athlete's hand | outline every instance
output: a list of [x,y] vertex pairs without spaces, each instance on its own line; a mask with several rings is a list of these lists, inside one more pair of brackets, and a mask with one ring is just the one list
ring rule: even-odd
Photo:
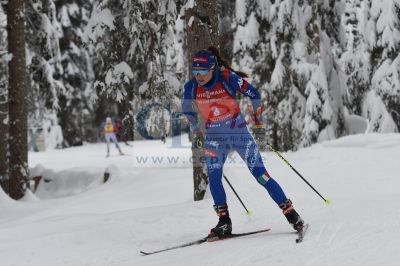
[[204,147],[204,137],[201,131],[199,130],[197,130],[193,132],[193,139],[192,144],[194,148],[196,148],[200,149]]
[[261,150],[265,150],[266,144],[266,130],[265,125],[261,123],[257,123],[253,128],[252,131],[254,138],[260,149]]

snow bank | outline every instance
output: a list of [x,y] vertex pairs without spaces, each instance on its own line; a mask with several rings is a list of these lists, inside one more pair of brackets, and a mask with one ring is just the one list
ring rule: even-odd
[[368,123],[368,121],[363,117],[357,115],[351,114],[345,114],[345,119],[344,124],[345,122],[346,133],[350,135],[355,134],[367,133]]
[[[36,197],[43,199],[47,199],[71,196],[81,193],[94,188],[104,183],[104,172],[99,170],[91,170],[81,167],[59,171],[56,171],[44,168],[42,165],[38,165],[31,170],[31,176],[41,176],[42,178],[35,192]],[[112,166],[106,168],[105,172],[109,173],[109,177],[113,176],[115,178],[117,171],[116,167]],[[32,200],[35,195],[27,195],[25,200]]]
[[[77,147],[29,154],[31,164],[40,160],[46,168],[57,169],[59,177],[62,171],[72,173],[69,168],[84,164],[85,169],[112,164],[108,169],[112,178],[114,173],[120,175],[117,181],[76,196],[25,203],[14,202],[19,208],[0,209],[0,251],[1,265],[35,266],[88,265],[104,266],[161,265],[172,266],[237,265],[305,265],[397,265],[400,242],[398,200],[400,180],[398,176],[398,159],[400,155],[400,134],[375,134],[350,135],[295,151],[281,154],[324,196],[331,199],[332,203],[328,206],[274,153],[266,152],[267,166],[270,173],[284,189],[286,195],[295,202],[295,208],[311,226],[306,239],[301,245],[294,243],[295,235],[280,210],[243,164],[239,168],[226,165],[224,172],[252,213],[251,221],[229,186],[225,184],[234,231],[238,233],[268,227],[272,230],[264,235],[251,236],[237,240],[228,240],[175,250],[151,256],[141,256],[139,250],[150,251],[192,241],[206,235],[218,219],[212,207],[213,203],[210,198],[197,202],[193,202],[193,167],[159,168],[132,168],[133,156],[112,156],[106,159],[104,155],[95,156],[105,149],[103,144],[87,144]],[[190,148],[171,149],[172,140],[168,138],[167,143],[162,145],[160,141],[135,141],[134,154],[142,154],[153,148],[172,155],[188,150],[190,156]],[[4,196],[0,192],[0,206],[4,205]],[[37,173],[47,169],[37,167]]]
[[40,199],[32,193],[32,191],[28,189],[25,193],[25,195],[18,201],[25,202],[32,202],[39,201]]
[[11,206],[16,202],[8,196],[3,190],[0,186],[0,211],[7,207]]

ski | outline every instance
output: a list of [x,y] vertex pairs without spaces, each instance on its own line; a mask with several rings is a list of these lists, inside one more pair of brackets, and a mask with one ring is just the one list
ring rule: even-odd
[[297,231],[298,238],[296,239],[296,243],[300,243],[302,242],[307,231],[309,226],[309,224],[305,224],[302,229],[298,232]]
[[271,231],[269,230],[271,229],[268,228],[264,229],[253,231],[242,233],[226,235],[226,236],[220,238],[218,237],[207,237],[207,242],[213,242],[221,240],[229,239],[234,238],[241,237],[254,234],[266,232]]
[[202,243],[207,242],[208,237],[207,237],[194,241],[180,245],[163,249],[157,250],[158,251],[147,252],[141,251],[139,252],[143,255],[150,255],[158,253],[175,249],[191,246],[196,245],[198,245]]
[[233,234],[228,235],[224,237],[218,238],[220,237],[210,237],[208,236],[195,241],[190,242],[183,244],[167,248],[149,252],[139,251],[143,255],[150,255],[162,252],[186,247],[190,246],[197,245],[207,242],[214,242],[222,240],[230,239],[260,233],[270,231],[269,227],[268,229],[264,229],[253,231],[243,233]]

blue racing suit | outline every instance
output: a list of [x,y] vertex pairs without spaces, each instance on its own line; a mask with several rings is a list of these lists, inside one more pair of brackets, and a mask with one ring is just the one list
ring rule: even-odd
[[235,150],[240,156],[246,164],[252,174],[260,184],[264,187],[275,202],[279,205],[285,202],[287,199],[282,189],[276,181],[270,177],[262,161],[259,149],[247,127],[246,122],[235,99],[237,91],[249,97],[252,102],[254,114],[260,114],[255,117],[256,124],[262,123],[260,109],[262,105],[258,91],[248,82],[229,70],[221,70],[217,68],[214,72],[212,80],[205,85],[200,86],[194,78],[185,84],[184,89],[182,108],[183,112],[189,120],[192,131],[198,131],[197,115],[193,108],[195,103],[200,114],[206,123],[205,142],[205,160],[208,172],[210,189],[215,205],[220,206],[226,204],[226,194],[222,182],[222,176],[223,166],[230,151]]

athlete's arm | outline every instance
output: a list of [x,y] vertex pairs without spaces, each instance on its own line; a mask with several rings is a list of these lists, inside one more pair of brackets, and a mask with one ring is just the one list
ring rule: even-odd
[[186,116],[189,122],[192,132],[196,131],[198,130],[197,113],[194,111],[193,106],[195,99],[194,91],[194,87],[192,87],[197,85],[191,80],[184,85],[184,90],[182,104],[182,111],[185,116]]
[[263,124],[262,116],[263,104],[261,100],[261,97],[257,89],[251,84],[233,72],[231,72],[229,76],[229,79],[230,87],[236,91],[238,91],[244,95],[250,98],[252,103],[254,115],[255,125],[258,126],[264,125]]

